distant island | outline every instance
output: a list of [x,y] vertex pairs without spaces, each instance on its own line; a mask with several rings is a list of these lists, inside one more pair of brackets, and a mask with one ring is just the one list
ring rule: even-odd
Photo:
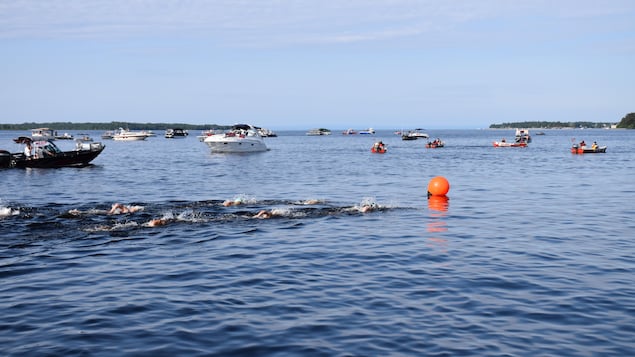
[[114,130],[119,128],[123,128],[133,130],[165,130],[171,128],[179,128],[187,130],[204,130],[208,129],[223,130],[231,128],[232,126],[212,124],[206,124],[198,125],[179,123],[144,123],[122,122],[115,121],[107,123],[83,123],[61,122],[47,122],[35,123],[35,122],[16,124],[0,124],[0,130],[30,130],[36,128],[40,128],[44,127],[56,130],[74,130],[78,131],[89,130]]
[[588,122],[584,121],[568,122],[562,122],[558,121],[554,122],[542,121],[534,121],[514,122],[498,124],[491,124],[488,128],[495,129],[528,128],[558,129],[567,128],[616,128],[635,129],[635,113],[628,113],[619,123],[601,122]]
[[522,122],[514,122],[498,124],[491,124],[488,128],[495,129],[503,129],[526,128],[556,129],[569,128],[610,128],[616,124],[614,123],[588,122],[583,121],[573,122],[562,122],[558,121],[554,122],[542,121],[526,121]]

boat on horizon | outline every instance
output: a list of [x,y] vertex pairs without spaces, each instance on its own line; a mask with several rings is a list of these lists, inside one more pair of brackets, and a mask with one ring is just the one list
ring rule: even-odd
[[258,131],[260,135],[264,138],[269,137],[277,137],[277,134],[273,131],[269,129],[260,127],[255,127]]
[[306,133],[307,136],[316,136],[331,135],[331,130],[324,128],[314,128],[316,129],[311,129],[308,131]]
[[425,129],[420,128],[416,128],[418,129],[408,131],[407,133],[402,133],[402,140],[415,140],[423,138],[426,139],[430,136],[426,133],[422,131]]
[[518,142],[523,142],[530,143],[532,139],[528,129],[523,129],[517,128],[516,130],[515,137],[515,141]]
[[71,134],[69,133],[65,133],[61,135],[57,135],[56,133],[55,138],[57,140],[73,140],[74,138],[75,137]]
[[56,138],[57,133],[55,130],[48,128],[33,128],[35,129],[31,129],[31,138],[34,140],[55,140]]
[[148,134],[143,132],[137,131],[131,131],[128,129],[119,128],[119,130],[115,132],[114,133],[112,138],[113,140],[122,141],[138,141],[145,140],[148,136]]
[[164,136],[166,138],[185,138],[189,135],[187,131],[180,128],[168,128],[170,129],[166,129]]

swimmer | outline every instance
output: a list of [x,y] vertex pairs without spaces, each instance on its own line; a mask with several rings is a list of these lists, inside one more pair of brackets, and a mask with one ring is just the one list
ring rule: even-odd
[[317,199],[306,199],[308,200],[300,201],[299,204],[306,205],[314,205],[322,203],[323,202]]
[[263,210],[259,211],[256,215],[252,216],[252,218],[266,219],[271,218],[275,216],[287,216],[287,217],[291,215],[291,211],[284,209],[272,209],[271,211]]
[[162,226],[167,224],[167,219],[157,218],[155,219],[153,219],[144,224],[145,226],[152,227]]
[[240,197],[238,197],[232,200],[227,200],[222,203],[222,205],[226,207],[235,205],[239,205],[243,203],[244,203],[242,198]]
[[273,211],[261,210],[256,215],[252,216],[252,218],[265,219],[271,218],[273,215]]
[[113,204],[108,214],[116,214],[133,213],[143,209],[143,207],[139,206],[127,206],[120,203],[117,203]]
[[379,205],[375,202],[373,201],[365,200],[361,205],[359,208],[359,211],[363,213],[365,213],[373,211],[377,209],[379,209]]
[[363,213],[365,213],[373,211],[375,208],[376,210],[376,205],[370,204],[369,205],[365,205],[360,208],[360,211]]
[[17,215],[19,214],[19,210],[14,210],[8,207],[4,207],[0,206],[0,217],[4,217],[13,215]]

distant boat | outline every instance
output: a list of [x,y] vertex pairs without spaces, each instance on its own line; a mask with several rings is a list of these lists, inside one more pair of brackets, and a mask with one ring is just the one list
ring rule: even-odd
[[315,128],[317,129],[312,129],[307,132],[306,135],[309,136],[314,136],[331,135],[331,131],[329,129],[323,128]]
[[164,137],[167,138],[184,138],[188,136],[188,132],[184,130],[179,128],[174,128],[176,129],[167,129],[165,132]]
[[60,140],[72,140],[74,139],[73,135],[68,133],[65,133],[61,135],[55,135],[55,139]]
[[75,140],[78,142],[91,142],[94,140],[87,134],[78,134],[78,138]]
[[105,131],[101,136],[101,138],[106,140],[107,139],[113,139],[115,132],[113,131]]
[[259,133],[262,137],[277,137],[277,134],[273,131],[269,129],[258,127],[256,127]]
[[516,129],[515,140],[517,142],[523,142],[530,143],[531,141],[531,137],[528,129]]
[[353,135],[357,134],[357,130],[356,132],[355,130],[351,128],[349,129],[348,129],[342,132],[343,135]]
[[56,137],[56,133],[57,132],[52,129],[48,128],[36,128],[31,130],[31,137],[35,140],[54,140]]
[[359,135],[360,134],[372,135],[375,134],[375,130],[373,128],[369,128],[366,130],[359,131]]
[[430,136],[426,133],[422,131],[425,130],[421,128],[417,128],[417,129],[409,131],[408,132],[404,134],[402,132],[402,140],[416,140],[422,138],[427,138]]
[[120,128],[117,132],[115,132],[113,136],[113,140],[120,141],[139,141],[144,140],[149,136],[145,133],[141,132],[131,131],[127,129]]

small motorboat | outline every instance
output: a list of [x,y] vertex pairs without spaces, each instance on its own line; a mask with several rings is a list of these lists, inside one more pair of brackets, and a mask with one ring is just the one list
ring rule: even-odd
[[526,147],[528,146],[527,143],[523,141],[519,142],[513,142],[499,141],[501,142],[496,141],[492,143],[494,147]]
[[379,153],[381,154],[386,153],[387,150],[385,145],[383,142],[379,141],[380,142],[376,142],[371,148],[371,152],[374,153]]
[[167,129],[165,132],[164,137],[167,138],[185,138],[189,135],[187,131],[180,128],[175,128],[173,129]]
[[598,153],[605,153],[607,148],[607,146],[594,146],[590,147],[584,146],[579,146],[576,144],[574,145],[573,145],[571,149],[571,153],[576,154]]
[[323,128],[314,128],[316,129],[311,129],[305,134],[308,136],[316,136],[331,135],[331,131],[329,129]]
[[444,147],[445,143],[439,139],[434,139],[436,140],[426,143],[426,148],[440,148]]
[[269,129],[265,128],[257,127],[256,128],[261,136],[264,138],[269,137],[277,137],[277,134],[273,131]]
[[210,147],[212,153],[229,153],[256,152],[267,151],[268,149],[264,142],[263,138],[259,133],[256,127],[248,124],[235,124],[228,132],[208,136],[203,142]]
[[114,138],[115,131],[105,131],[101,136],[101,138],[105,140],[112,139]]
[[426,139],[430,136],[426,133],[422,131],[425,130],[421,128],[417,128],[417,129],[406,132],[408,133],[402,134],[402,140],[415,140],[423,138]]
[[131,131],[127,129],[120,128],[113,136],[113,140],[122,141],[137,141],[144,140],[149,136],[145,133],[141,132]]
[[[13,140],[20,144],[25,144],[27,149],[21,153],[10,153],[4,150],[0,150],[0,168],[46,168],[69,167],[79,167],[86,166],[104,150],[105,146],[99,142],[94,143],[78,142],[76,146],[75,150],[65,151],[60,150],[51,140],[34,140],[28,137],[20,137]],[[26,156],[27,150],[30,155]]]
[[31,136],[33,140],[54,140],[56,137],[56,131],[52,129],[48,128],[34,128],[36,129],[31,129]]
[[523,142],[530,143],[531,141],[531,136],[528,129],[521,129],[517,128],[516,130],[515,137],[515,141],[518,142]]
[[91,142],[94,140],[87,134],[78,134],[78,139],[77,137],[76,142]]
[[60,140],[72,140],[74,139],[73,135],[68,133],[65,133],[61,135],[57,135],[56,134],[55,139]]

